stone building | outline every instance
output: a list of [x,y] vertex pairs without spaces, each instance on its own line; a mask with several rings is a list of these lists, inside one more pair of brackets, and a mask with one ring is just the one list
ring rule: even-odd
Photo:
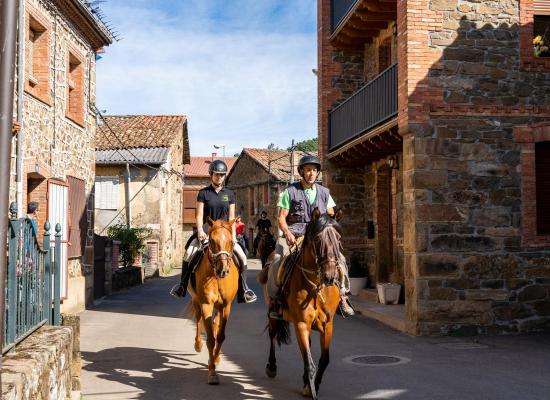
[[[277,203],[279,195],[288,185],[290,181],[291,161],[291,152],[284,150],[276,150],[244,148],[227,177],[227,186],[236,192],[237,202],[236,212],[241,214],[242,218],[246,225],[249,239],[254,237],[254,229],[262,211],[266,211],[269,218],[274,228],[273,233],[276,233]],[[295,164],[305,153],[298,151],[294,151]],[[294,167],[294,180],[299,181],[300,177]],[[252,246],[253,242],[249,240],[249,245]]]
[[533,38],[549,30],[550,2],[527,0],[492,1],[442,0],[388,1],[368,0],[319,0],[318,5],[319,142],[324,165],[324,180],[345,207],[345,249],[360,256],[368,270],[370,285],[387,280],[404,284],[405,330],[416,335],[449,334],[510,333],[549,329],[550,323],[550,179],[548,161],[550,157],[550,58],[534,57]]
[[225,162],[230,171],[237,158],[235,157],[219,157],[215,152],[210,156],[191,156],[189,164],[184,165],[183,209],[184,217],[184,235],[186,240],[192,235],[192,227],[196,224],[195,220],[196,212],[196,202],[198,191],[204,187],[209,185],[211,181],[208,170],[212,160],[219,159]]
[[10,199],[18,203],[19,215],[25,215],[28,202],[35,201],[40,204],[36,220],[42,238],[45,220],[51,221],[52,230],[58,222],[62,227],[61,294],[63,312],[78,312],[93,298],[93,219],[94,149],[96,122],[94,110],[96,88],[95,84],[96,50],[113,42],[111,31],[93,14],[91,7],[79,0],[29,0],[20,2],[22,23],[18,41],[21,45],[18,56],[14,113],[17,129],[13,138],[13,153],[10,183]]
[[100,235],[107,235],[107,227],[117,224],[125,224],[129,221],[131,226],[148,228],[151,232],[146,242],[146,248],[142,257],[142,262],[146,277],[158,271],[162,273],[181,263],[185,241],[183,229],[183,178],[184,164],[189,163],[189,149],[187,127],[187,120],[185,116],[162,116],[134,115],[132,116],[105,116],[99,124],[96,143],[95,232]]

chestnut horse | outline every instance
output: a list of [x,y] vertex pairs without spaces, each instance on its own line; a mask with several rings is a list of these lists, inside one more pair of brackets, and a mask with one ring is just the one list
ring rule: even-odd
[[[270,350],[266,373],[269,377],[274,378],[277,373],[277,369],[275,353],[275,342],[288,344],[290,338],[289,323],[294,323],[298,344],[304,361],[303,394],[317,400],[317,393],[324,373],[329,363],[329,351],[333,328],[333,320],[338,308],[340,298],[338,284],[338,270],[337,266],[341,247],[341,229],[338,223],[342,216],[342,211],[338,210],[334,218],[326,214],[321,215],[317,208],[312,212],[312,220],[307,226],[302,247],[283,293],[283,297],[285,305],[283,312],[283,320],[269,319]],[[321,356],[317,370],[310,350],[312,328],[320,333]]]
[[264,268],[267,260],[269,256],[275,249],[276,242],[272,234],[270,233],[269,228],[265,227],[259,232],[260,238],[258,245],[258,251],[261,262],[262,268]]
[[208,371],[208,384],[218,384],[219,380],[214,366],[219,363],[222,344],[225,338],[225,330],[230,314],[232,301],[236,295],[238,287],[238,269],[234,262],[233,251],[232,226],[235,220],[227,222],[220,220],[213,221],[209,217],[209,244],[195,272],[195,286],[189,285],[189,291],[192,297],[192,305],[197,325],[195,341],[195,350],[199,353],[202,349],[201,329],[203,325],[206,332],[209,356]]

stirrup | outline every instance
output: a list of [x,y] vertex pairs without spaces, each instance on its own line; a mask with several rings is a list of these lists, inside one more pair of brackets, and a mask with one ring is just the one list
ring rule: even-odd
[[257,296],[256,295],[251,289],[246,289],[248,290],[245,290],[241,299],[242,301],[240,302],[248,303],[252,303],[256,301],[257,300]]

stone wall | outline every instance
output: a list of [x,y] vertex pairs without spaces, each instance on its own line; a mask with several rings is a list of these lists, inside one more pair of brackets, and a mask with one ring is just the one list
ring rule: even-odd
[[406,229],[409,240],[407,265],[411,290],[407,291],[412,332],[422,334],[456,333],[463,334],[521,332],[550,328],[550,246],[532,248],[522,243],[522,210],[525,205],[521,189],[522,180],[526,179],[520,166],[521,146],[515,141],[514,132],[518,126],[533,125],[550,117],[545,108],[548,104],[547,93],[550,85],[546,73],[520,70],[519,1],[491,2],[439,0],[419,2],[418,7],[429,9],[425,16],[441,23],[421,24],[407,13],[410,35],[427,32],[426,41],[407,42],[408,59],[412,62],[417,53],[431,54],[415,72],[421,78],[409,96],[407,145],[405,152],[408,166],[404,189],[412,194],[408,199],[411,210],[406,221],[415,225]]
[[72,329],[68,327],[61,327],[43,326],[17,346],[15,354],[9,353],[3,356],[1,372],[2,378],[2,400],[25,400],[29,399],[46,400],[62,400],[71,398],[73,356],[73,336]]
[[[228,188],[234,190],[237,196],[236,213],[240,212],[247,229],[251,246],[253,238],[250,235],[250,229],[254,229],[262,211],[266,211],[268,219],[270,219],[273,227],[272,232],[277,234],[277,216],[278,214],[277,203],[280,192],[287,186],[287,183],[278,181],[273,178],[269,179],[268,173],[254,160],[244,153],[233,166],[230,178],[227,182]],[[269,183],[269,192],[268,205],[263,202],[263,186]],[[252,188],[254,188],[255,212],[251,213],[250,207]]]
[[[95,116],[89,105],[95,102],[95,55],[89,43],[77,32],[64,16],[49,1],[39,0],[26,0],[25,5],[25,27],[29,26],[30,16],[37,20],[48,29],[42,34],[47,46],[37,59],[43,67],[43,73],[35,73],[45,86],[38,92],[31,88],[28,82],[29,76],[25,74],[25,91],[23,95],[23,114],[21,124],[25,137],[23,145],[23,203],[22,210],[26,211],[25,205],[32,199],[28,194],[27,184],[40,185],[47,191],[47,179],[54,177],[66,181],[68,176],[76,177],[85,181],[85,194],[88,206],[93,203],[94,160],[94,141],[96,126]],[[84,308],[84,303],[92,299],[93,274],[92,270],[93,256],[93,213],[87,212],[87,226],[85,252],[82,256],[69,260],[68,297],[62,305],[63,311],[77,311]],[[79,100],[82,108],[76,123],[68,117],[68,79],[69,51],[77,55],[81,62],[83,98]],[[15,170],[15,154],[16,142],[14,138],[10,195],[11,202],[16,200]],[[40,206],[43,211],[47,211],[47,202],[43,201]]]

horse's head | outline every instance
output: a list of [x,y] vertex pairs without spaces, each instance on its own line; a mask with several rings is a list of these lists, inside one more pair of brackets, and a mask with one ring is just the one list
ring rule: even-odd
[[215,274],[219,278],[223,278],[229,275],[230,268],[233,257],[233,247],[232,226],[235,221],[235,219],[228,221],[219,220],[213,221],[209,216],[208,221],[209,227],[209,250],[210,254],[209,258]]
[[316,208],[312,214],[312,220],[308,223],[305,236],[304,247],[308,245],[311,246],[321,278],[321,283],[327,284],[331,284],[335,283],[338,275],[337,267],[339,260],[341,245],[341,239],[342,231],[339,222],[343,216],[343,212],[340,208],[333,217],[328,214],[323,214]]

